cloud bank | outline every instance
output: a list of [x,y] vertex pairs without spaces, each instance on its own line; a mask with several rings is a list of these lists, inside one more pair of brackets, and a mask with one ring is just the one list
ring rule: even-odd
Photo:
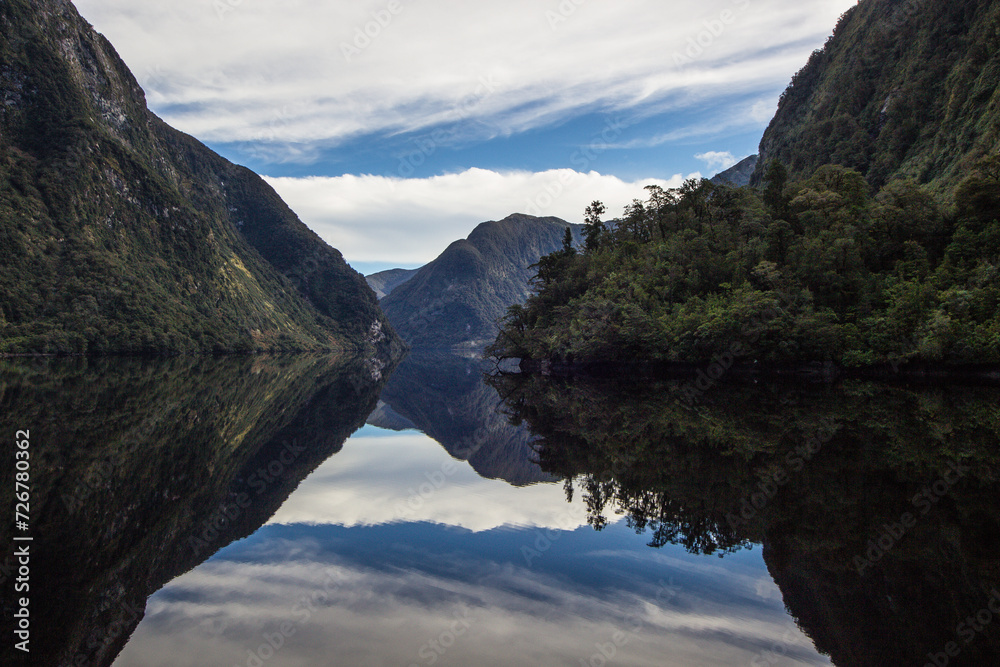
[[665,188],[679,186],[685,178],[679,174],[668,180],[656,179],[629,182],[593,171],[584,173],[569,169],[540,172],[502,172],[480,169],[470,169],[463,172],[420,179],[407,179],[368,175],[357,176],[292,178],[267,178],[269,182],[305,223],[329,243],[343,252],[348,261],[359,264],[382,263],[416,266],[431,261],[453,241],[465,237],[481,222],[501,219],[516,212],[539,216],[556,216],[571,222],[581,222],[586,207],[594,200],[601,200],[608,206],[609,216],[618,215],[631,200],[645,198],[644,186],[654,184]]

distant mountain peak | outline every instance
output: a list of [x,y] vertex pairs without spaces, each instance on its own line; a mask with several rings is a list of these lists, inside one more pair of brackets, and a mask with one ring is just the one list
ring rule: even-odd
[[721,172],[709,180],[713,183],[730,185],[736,187],[742,187],[748,185],[758,162],[758,157],[756,154],[747,157],[728,169]]
[[440,349],[483,345],[494,338],[498,330],[496,323],[510,305],[523,302],[530,293],[530,281],[535,275],[530,267],[543,256],[560,248],[568,226],[579,240],[583,227],[555,217],[538,217],[516,213],[500,220],[481,223],[466,238],[453,242],[440,256],[393,289],[380,302],[389,320],[404,339],[415,347]]

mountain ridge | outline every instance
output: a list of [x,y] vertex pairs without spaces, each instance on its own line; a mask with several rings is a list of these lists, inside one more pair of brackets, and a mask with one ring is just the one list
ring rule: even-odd
[[413,277],[419,269],[409,269],[395,268],[373,274],[366,276],[366,280],[375,293],[378,299],[380,300],[389,294],[397,287],[403,284]]
[[141,87],[106,38],[95,32],[68,0],[11,0],[0,5],[0,243],[8,260],[0,269],[0,353],[160,353],[322,349],[385,356],[398,354],[401,347],[362,276],[346,265],[341,254],[308,229],[266,183],[250,170],[234,165],[189,136],[170,127],[149,110]]
[[743,159],[733,166],[717,174],[709,180],[714,184],[723,185],[728,185],[736,187],[742,187],[749,184],[758,162],[758,155],[754,154]]
[[497,334],[496,322],[510,305],[521,302],[531,293],[530,281],[535,276],[531,266],[543,256],[560,248],[567,228],[571,229],[577,244],[582,236],[582,227],[554,217],[540,218],[523,214],[514,214],[502,220],[485,222],[477,226],[468,237],[451,243],[445,251],[382,299],[381,305],[393,326],[408,343],[416,347],[444,349],[457,346],[474,347],[490,341]]

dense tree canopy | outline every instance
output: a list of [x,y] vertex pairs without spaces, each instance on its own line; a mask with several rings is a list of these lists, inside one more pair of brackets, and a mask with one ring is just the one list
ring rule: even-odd
[[893,180],[875,195],[859,172],[834,164],[821,167],[808,179],[786,184],[787,172],[780,164],[769,165],[763,192],[691,180],[674,190],[649,187],[647,201],[634,201],[619,220],[603,221],[604,206],[597,201],[587,209],[586,243],[581,253],[567,247],[542,259],[537,265],[536,292],[524,305],[511,308],[489,353],[496,357],[580,361],[705,361],[722,354],[762,362],[832,361],[848,366],[915,361],[958,363],[1000,362],[1000,157],[986,160],[956,188],[955,206],[945,205],[913,180]]

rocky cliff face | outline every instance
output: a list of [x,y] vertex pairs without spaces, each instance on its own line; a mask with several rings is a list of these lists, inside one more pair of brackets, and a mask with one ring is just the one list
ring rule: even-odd
[[543,256],[560,248],[567,227],[572,228],[578,240],[583,226],[573,225],[557,218],[541,218],[517,214],[498,222],[487,222],[478,226],[467,239],[454,242],[436,259],[390,293],[381,303],[390,321],[404,339],[415,347],[443,349],[458,346],[478,346],[493,340],[497,332],[497,321],[510,305],[524,302],[530,293],[530,281],[536,273],[530,267]]
[[775,158],[787,166],[793,177],[808,177],[822,164],[840,164],[861,171],[875,188],[896,177],[912,177],[945,192],[953,188],[981,157],[1000,151],[1000,96],[996,83],[1000,74],[1000,6],[989,0],[970,0],[957,3],[944,0],[864,0],[845,13],[824,49],[816,51],[782,96],[777,113],[760,144],[760,163],[753,180],[760,183],[765,167]]
[[[269,349],[330,349],[387,355],[400,347],[362,276],[348,267],[340,254],[308,229],[260,177],[223,159],[196,140],[169,127],[147,109],[143,92],[110,43],[90,27],[67,0],[4,0],[0,8],[0,246],[5,261],[0,273],[0,352],[111,352],[249,351]],[[377,342],[368,334],[377,323],[385,334]]]
[[741,187],[748,185],[758,162],[758,155],[752,155],[745,158],[732,167],[718,174],[709,180],[713,183]]

